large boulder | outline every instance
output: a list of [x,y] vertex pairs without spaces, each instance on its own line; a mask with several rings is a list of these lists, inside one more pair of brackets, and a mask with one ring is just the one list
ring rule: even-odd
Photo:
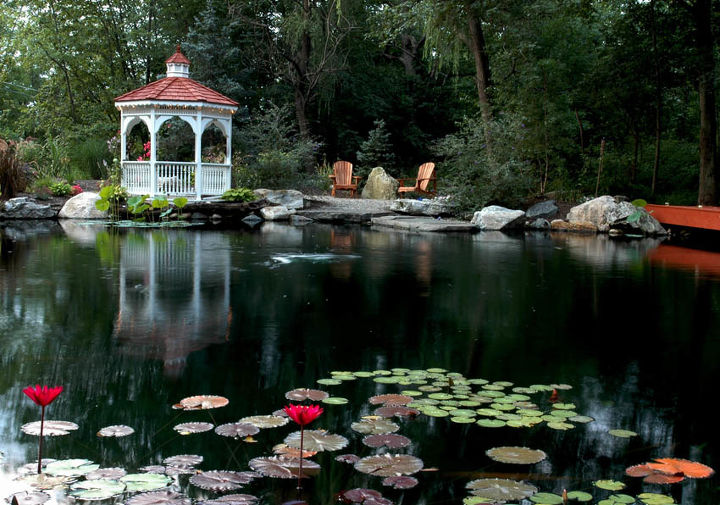
[[59,212],[58,217],[64,219],[106,219],[108,214],[107,211],[100,211],[95,207],[95,203],[99,198],[99,194],[92,192],[83,192],[69,199]]
[[361,195],[363,199],[393,200],[396,196],[399,185],[398,181],[386,173],[382,167],[375,167],[371,172],[363,189]]
[[526,218],[533,220],[539,218],[550,219],[555,217],[559,210],[556,204],[555,200],[548,200],[539,202],[531,206],[526,212]]
[[555,219],[550,223],[552,231],[574,232],[579,233],[588,233],[597,234],[598,230],[597,226],[589,222],[579,222],[581,221],[571,222],[565,221],[561,219]]
[[389,210],[403,214],[422,216],[429,216],[434,217],[447,215],[451,214],[452,209],[447,198],[437,198],[433,199],[425,199],[421,200],[409,199],[399,199],[394,201]]
[[0,219],[46,219],[55,218],[57,214],[56,210],[52,209],[50,205],[40,204],[33,201],[26,197],[19,197],[8,200],[4,204],[0,203]]
[[567,222],[572,223],[592,223],[601,232],[607,232],[611,229],[618,229],[624,232],[637,233],[648,235],[663,235],[667,233],[662,227],[659,222],[642,208],[637,207],[626,201],[621,201],[608,195],[604,195],[585,202],[571,209],[567,216]]
[[496,231],[516,228],[522,225],[523,219],[525,216],[525,212],[521,210],[514,210],[494,205],[486,207],[481,210],[474,213],[471,223],[475,225],[482,230],[494,230]]
[[289,209],[281,204],[276,206],[270,206],[262,208],[260,211],[263,218],[268,221],[285,221],[289,220],[290,216],[296,212],[295,209]]
[[263,188],[254,190],[254,192],[259,198],[263,198],[271,203],[284,206],[288,209],[302,209],[304,206],[303,194],[299,191],[295,190],[280,190],[262,189]]

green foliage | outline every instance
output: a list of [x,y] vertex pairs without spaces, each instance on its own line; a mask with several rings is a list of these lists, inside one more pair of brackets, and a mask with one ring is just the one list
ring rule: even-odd
[[374,120],[374,127],[368,134],[368,138],[360,144],[360,149],[357,153],[358,167],[357,174],[365,178],[374,167],[381,166],[391,175],[398,175],[392,168],[395,161],[395,157],[392,144],[390,141],[390,135],[386,128],[384,119]]
[[70,154],[70,163],[74,170],[80,175],[74,178],[103,179],[108,176],[108,163],[110,159],[110,155],[106,141],[101,138],[88,138],[78,142],[72,146]]
[[108,211],[111,219],[118,219],[120,215],[120,207],[122,202],[128,199],[128,192],[125,188],[117,184],[111,184],[102,187],[99,192],[99,198],[95,203],[96,208],[101,211]]
[[26,178],[20,162],[16,153],[16,145],[12,142],[8,143],[0,138],[0,199],[8,199],[12,198],[19,192],[24,190],[26,186]]
[[257,196],[255,194],[251,189],[243,187],[235,188],[225,191],[221,197],[223,200],[235,202],[248,202],[252,201],[257,200]]
[[18,151],[20,157],[22,161],[29,164],[38,178],[47,177],[51,177],[69,179],[73,179],[70,168],[70,147],[68,142],[59,137],[49,137],[41,142],[32,140],[20,143]]
[[59,181],[50,184],[49,188],[53,196],[67,196],[71,194],[72,190],[72,185],[64,181]]
[[441,181],[445,191],[451,195],[460,212],[469,213],[490,204],[495,204],[513,207],[520,206],[532,188],[529,163],[524,159],[520,147],[523,137],[522,123],[517,118],[501,117],[488,124],[478,117],[466,119],[460,126],[459,131],[444,138],[436,146],[436,153],[445,159],[440,166]]

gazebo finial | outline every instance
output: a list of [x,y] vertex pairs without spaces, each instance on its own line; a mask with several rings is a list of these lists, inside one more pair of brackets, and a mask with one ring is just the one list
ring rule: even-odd
[[171,57],[166,60],[167,70],[167,77],[178,77],[189,78],[189,70],[190,62],[185,55],[182,54],[179,42],[176,46],[176,52]]

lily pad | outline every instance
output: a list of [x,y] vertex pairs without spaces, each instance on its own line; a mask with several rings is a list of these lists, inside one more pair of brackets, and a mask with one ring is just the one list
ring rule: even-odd
[[612,494],[607,498],[616,504],[632,504],[636,501],[634,497],[626,494]]
[[603,489],[613,491],[618,491],[623,489],[627,486],[623,482],[611,480],[598,480],[593,483],[594,486]]
[[48,464],[45,470],[46,473],[53,476],[74,477],[79,477],[98,469],[101,465],[95,464],[89,460],[83,459],[69,459],[67,460],[61,460]]
[[[329,433],[324,430],[304,430],[304,443],[303,448],[308,450],[320,452],[325,451],[335,451],[343,448],[348,445],[348,440],[343,436]],[[297,431],[292,433],[285,438],[284,443],[291,447],[300,448],[301,432]]]
[[[78,425],[68,421],[45,420],[43,428],[43,436],[61,436],[68,435],[70,432],[78,429]],[[37,421],[29,423],[22,425],[20,430],[29,435],[39,436],[40,434],[41,421]]]
[[529,498],[532,502],[541,504],[546,505],[560,505],[564,502],[562,496],[552,493],[545,492],[541,492],[534,495]]
[[196,502],[196,505],[253,505],[259,500],[257,496],[246,494],[231,494],[229,495],[225,495],[214,499]]
[[470,481],[465,487],[471,490],[471,494],[492,500],[503,502],[513,500],[521,500],[530,497],[539,491],[536,487],[524,482],[507,479],[490,478],[488,479],[481,479]]
[[410,475],[420,471],[423,467],[423,463],[421,459],[410,455],[402,454],[384,454],[382,455],[367,456],[361,459],[354,465],[356,470],[367,474],[384,477],[400,475]]
[[250,416],[242,418],[237,422],[242,423],[249,423],[261,429],[273,428],[283,426],[289,422],[289,418],[287,417],[272,415],[257,415],[255,416]]
[[572,403],[556,403],[552,405],[553,409],[564,410],[574,410],[576,409],[576,405]]
[[247,423],[226,423],[215,428],[215,433],[222,436],[234,438],[236,439],[245,437],[259,433],[259,428],[253,424]]
[[348,502],[362,504],[366,501],[372,501],[374,502],[382,498],[381,493],[375,490],[360,488],[356,488],[350,490],[344,491],[340,493],[341,499]]
[[290,447],[286,444],[282,444],[276,444],[273,448],[273,452],[277,455],[287,458],[306,458],[314,456],[317,454],[317,451],[310,451],[303,448],[302,455],[299,448]]
[[460,424],[468,424],[475,423],[477,419],[470,417],[457,416],[455,417],[451,417],[449,421]]
[[608,433],[613,436],[621,438],[629,438],[637,436],[637,433],[633,431],[629,430],[619,429],[613,429],[608,431]]
[[118,480],[119,479],[127,474],[126,470],[122,468],[116,467],[109,468],[100,468],[85,475],[85,479],[89,480],[102,479]]
[[358,460],[359,462],[360,457],[354,454],[345,454],[335,457],[336,461],[344,463],[352,464],[354,465]]
[[[126,475],[119,480],[125,484],[128,492],[139,492],[154,491],[169,486],[173,480],[171,477],[164,475],[152,473],[141,473],[139,474],[130,474]],[[163,495],[157,495],[162,499]]]
[[697,462],[684,459],[672,458],[657,458],[655,461],[662,464],[671,466],[678,472],[682,473],[684,476],[692,478],[706,478],[712,476],[715,472],[711,467]]
[[230,491],[240,489],[243,485],[252,481],[252,478],[240,472],[230,471],[209,471],[194,475],[190,479],[190,483],[195,486],[208,491],[221,492]]
[[[248,464],[253,470],[264,476],[274,478],[297,478],[299,471],[299,460],[294,458],[285,458],[278,456],[271,456],[269,457],[260,457],[251,459]],[[305,459],[303,462],[303,477],[319,472],[320,467],[318,464]]]
[[381,404],[402,405],[406,405],[412,401],[413,401],[413,397],[400,394],[385,394],[371,397],[368,401],[374,405]]
[[179,424],[173,427],[173,429],[182,435],[187,435],[201,433],[209,431],[213,429],[214,425],[210,423],[202,422],[190,422],[186,423]]
[[583,424],[593,422],[595,419],[589,416],[580,415],[576,415],[569,418],[566,420],[576,423],[581,423]]
[[106,479],[99,479],[97,480],[86,480],[72,484],[70,487],[69,495],[75,498],[89,501],[92,500],[102,500],[109,499],[124,492],[126,487],[125,484],[116,480]]
[[401,382],[401,377],[395,376],[380,376],[382,377],[377,377],[373,378],[373,381],[378,383],[387,384],[395,384]]
[[556,421],[549,421],[551,422],[547,422],[547,426],[552,429],[562,431],[575,428],[573,424],[568,423]]
[[641,501],[647,505],[670,505],[675,503],[673,498],[667,495],[656,493],[642,493],[637,496]]
[[574,500],[580,502],[588,502],[592,500],[593,496],[589,493],[581,491],[571,491],[567,493],[568,499]]
[[362,434],[380,434],[393,433],[399,430],[399,425],[385,418],[377,417],[365,418],[360,421],[351,424],[351,429]]
[[385,446],[392,449],[402,448],[410,445],[411,441],[410,439],[402,435],[396,434],[384,434],[380,435],[368,435],[363,438],[362,443],[370,447],[377,448]]
[[200,464],[203,460],[203,456],[200,455],[184,454],[169,457],[164,459],[163,463],[170,466],[176,466],[183,467],[194,466]]
[[127,436],[133,434],[135,430],[129,426],[123,425],[111,425],[113,426],[108,426],[101,429],[97,432],[97,436],[102,437],[122,437]]
[[373,414],[388,418],[396,416],[401,417],[413,417],[419,415],[420,411],[416,409],[404,406],[386,405],[375,410]]
[[7,497],[7,501],[12,504],[13,500],[17,501],[18,505],[42,505],[46,502],[50,500],[51,496],[46,493],[39,491],[21,491],[13,494]]
[[299,388],[288,392],[285,395],[286,399],[299,402],[306,400],[316,401],[321,401],[329,396],[327,392],[319,390],[304,388]]
[[506,425],[506,422],[501,420],[495,419],[479,419],[476,424],[483,427],[494,428],[502,427]]
[[397,489],[409,489],[414,487],[418,485],[418,481],[416,478],[409,476],[392,476],[384,478],[381,485],[391,487]]
[[211,395],[195,395],[197,396],[188,397],[183,399],[177,404],[173,405],[173,408],[185,410],[204,410],[218,408],[226,406],[229,402],[229,400],[221,396]]
[[191,505],[191,499],[182,494],[172,491],[166,490],[168,491],[159,491],[142,493],[129,498],[125,503],[125,505]]
[[486,451],[486,455],[495,461],[512,464],[535,464],[547,458],[547,454],[541,450],[532,449],[525,447],[520,447],[504,446],[490,449]]
[[338,405],[346,404],[350,401],[346,398],[342,397],[328,397],[320,401],[325,404],[336,405]]

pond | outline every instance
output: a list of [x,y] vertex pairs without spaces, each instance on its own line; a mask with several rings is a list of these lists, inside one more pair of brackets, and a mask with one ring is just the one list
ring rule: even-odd
[[[333,503],[338,492],[359,487],[375,489],[395,503],[424,504],[460,503],[471,494],[465,486],[472,480],[491,478],[523,480],[544,493],[585,491],[604,504],[621,503],[610,495],[666,494],[684,505],[720,503],[717,478],[684,480],[672,485],[649,484],[624,474],[627,467],[670,457],[699,461],[716,469],[720,463],[720,445],[714,408],[720,376],[720,254],[668,246],[654,240],[619,241],[602,237],[544,233],[456,235],[408,234],[358,227],[319,225],[296,227],[268,223],[255,230],[114,230],[96,225],[51,222],[34,225],[12,224],[0,229],[0,499],[17,489],[17,469],[37,459],[37,438],[21,432],[21,425],[40,419],[40,409],[21,392],[29,384],[63,385],[64,391],[47,409],[48,419],[73,421],[79,428],[65,437],[45,437],[44,457],[57,459],[86,458],[104,467],[121,467],[132,473],[176,455],[197,454],[205,458],[197,469],[247,471],[250,459],[269,455],[297,426],[262,429],[249,440],[220,437],[212,431],[182,435],[172,427],[187,422],[231,423],[247,416],[271,414],[289,403],[284,394],[296,388],[315,388],[349,401],[345,404],[320,403],[326,411],[307,429],[324,429],[347,438],[348,446],[314,456],[322,471],[303,485],[307,503]],[[351,425],[376,411],[370,396],[414,390],[420,415],[391,418],[411,444],[395,450],[368,448]],[[420,484],[405,491],[382,486],[382,478],[361,473],[334,457],[349,453],[364,457],[380,452],[410,454],[422,459],[425,469],[414,474]],[[261,503],[280,503],[296,499],[294,480],[258,478],[237,492],[258,496]],[[534,465],[495,462],[485,452],[497,446],[524,446],[544,451],[548,458]],[[174,410],[171,406],[192,395],[217,395],[230,399],[226,407],[200,411]],[[129,425],[135,433],[123,438],[98,438],[97,431],[110,425]],[[520,409],[560,415],[524,426]],[[175,483],[195,498],[215,496],[187,483],[186,475]],[[628,486],[619,492],[602,489],[592,484],[599,480],[622,481]],[[630,430],[638,435],[618,438],[609,430]],[[653,495],[644,495],[650,503],[670,503]],[[54,501],[65,502],[64,492],[55,492]],[[339,384],[322,384],[340,374]]]

